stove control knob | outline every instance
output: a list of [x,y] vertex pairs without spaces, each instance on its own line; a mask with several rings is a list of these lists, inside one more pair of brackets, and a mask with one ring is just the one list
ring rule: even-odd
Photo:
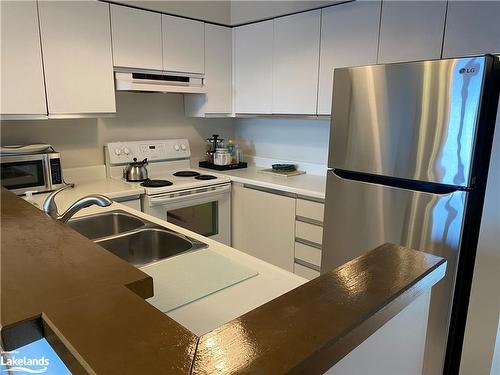
[[126,147],[123,149],[123,152],[127,155],[131,154],[130,153],[130,149]]
[[184,152],[186,150],[186,146],[187,145],[183,144],[182,143],[181,148]]
[[121,154],[121,150],[117,148],[117,149],[114,150],[114,153],[118,156],[122,155]]
[[179,151],[180,149],[179,145],[175,145],[174,147],[175,151]]

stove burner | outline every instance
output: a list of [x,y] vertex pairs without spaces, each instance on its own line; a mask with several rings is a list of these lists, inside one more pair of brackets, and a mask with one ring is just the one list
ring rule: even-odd
[[167,180],[153,180],[147,179],[147,180],[141,183],[140,185],[144,187],[162,187],[171,186],[173,183]]
[[217,177],[212,175],[198,175],[200,176],[196,176],[195,179],[202,180],[208,180],[217,179]]
[[177,171],[179,172],[175,172],[173,175],[177,177],[191,177],[200,176],[200,173],[193,171]]

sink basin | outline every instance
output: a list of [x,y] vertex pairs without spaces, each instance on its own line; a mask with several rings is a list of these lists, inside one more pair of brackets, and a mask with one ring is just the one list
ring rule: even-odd
[[199,249],[207,245],[162,228],[145,228],[110,238],[100,239],[95,242],[115,255],[135,266],[141,266],[163,259],[177,255],[184,252]]
[[146,223],[141,219],[129,214],[124,211],[117,210],[104,213],[72,219],[67,224],[76,231],[88,238],[93,240],[105,237],[113,236],[143,227]]

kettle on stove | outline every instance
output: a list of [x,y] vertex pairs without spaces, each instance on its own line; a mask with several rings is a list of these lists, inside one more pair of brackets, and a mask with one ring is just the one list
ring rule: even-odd
[[148,165],[147,158],[141,161],[137,161],[137,158],[133,158],[133,162],[129,163],[129,165],[124,169],[123,174],[125,179],[130,182],[137,182],[144,181],[148,179],[148,172],[146,166]]

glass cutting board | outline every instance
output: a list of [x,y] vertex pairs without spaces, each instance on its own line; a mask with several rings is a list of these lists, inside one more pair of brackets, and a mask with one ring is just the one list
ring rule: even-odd
[[151,304],[161,311],[165,313],[211,294],[257,275],[257,272],[234,261],[208,249],[204,249],[181,255],[139,268],[153,278],[154,288],[154,296],[147,300]]

